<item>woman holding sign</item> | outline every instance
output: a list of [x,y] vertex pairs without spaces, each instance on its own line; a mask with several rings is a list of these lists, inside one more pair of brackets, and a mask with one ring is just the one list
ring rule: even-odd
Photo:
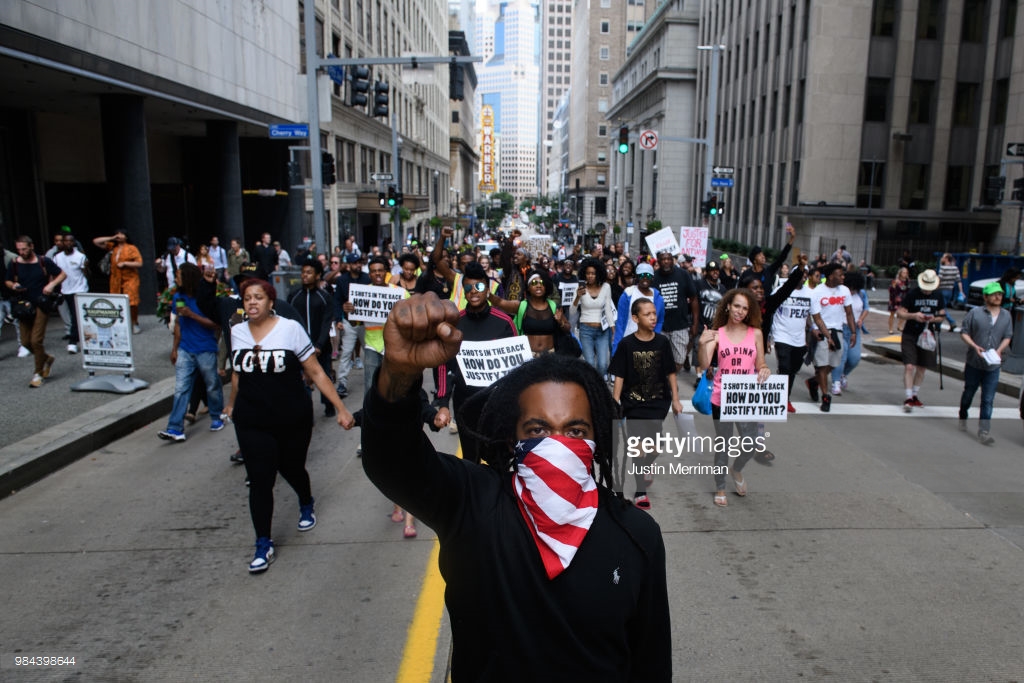
[[718,506],[727,506],[724,470],[718,469],[728,465],[730,450],[738,450],[739,454],[729,471],[734,481],[737,495],[746,496],[748,484],[739,472],[755,454],[753,444],[757,434],[757,422],[721,422],[722,374],[757,374],[757,382],[764,382],[770,375],[770,370],[765,361],[764,344],[761,329],[761,312],[755,295],[748,288],[728,290],[720,302],[712,324],[700,337],[700,366],[705,367],[717,365],[711,402],[716,436],[727,441],[733,436],[733,423],[741,437],[749,437],[748,446],[735,449],[716,448],[715,457],[716,472],[724,471],[715,475],[716,490],[713,503]]

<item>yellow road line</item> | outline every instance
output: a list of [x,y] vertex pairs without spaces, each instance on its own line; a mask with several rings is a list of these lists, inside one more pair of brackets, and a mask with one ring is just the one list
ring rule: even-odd
[[[428,683],[432,677],[444,604],[443,598],[445,585],[438,568],[439,542],[435,540],[425,568],[425,572],[413,617],[407,632],[407,637],[402,659],[396,679],[396,683]],[[455,455],[462,457],[461,446]]]
[[435,540],[427,564],[413,619],[409,627],[401,664],[395,683],[420,683],[429,682],[432,676],[443,609],[444,582],[438,568],[439,542]]

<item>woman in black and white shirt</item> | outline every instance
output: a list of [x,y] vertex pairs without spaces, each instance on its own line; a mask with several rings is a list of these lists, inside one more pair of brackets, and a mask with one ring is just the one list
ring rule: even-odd
[[241,284],[242,301],[248,320],[232,327],[232,394],[224,412],[233,419],[240,448],[245,455],[245,465],[250,482],[250,512],[257,536],[255,556],[248,566],[251,573],[263,573],[274,559],[274,547],[271,538],[274,485],[278,471],[298,495],[300,506],[299,532],[309,531],[315,526],[314,503],[305,464],[313,423],[312,403],[302,378],[303,371],[332,403],[337,411],[337,423],[347,429],[354,425],[353,417],[344,405],[317,360],[316,351],[303,327],[297,322],[277,316],[272,310],[277,292],[267,281],[251,278]]

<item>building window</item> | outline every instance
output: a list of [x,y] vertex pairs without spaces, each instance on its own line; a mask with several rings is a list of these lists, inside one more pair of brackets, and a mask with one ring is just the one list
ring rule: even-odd
[[917,39],[936,40],[939,36],[939,24],[941,13],[941,7],[943,0],[919,0],[916,35]]
[[606,20],[602,20],[600,24],[600,33],[605,34],[610,33],[610,22]]
[[904,164],[899,208],[907,210],[926,210],[927,198],[928,166],[923,164]]
[[988,13],[986,10],[986,0],[965,0],[963,8],[963,19],[961,37],[961,42],[972,42],[976,43],[983,42],[985,34],[985,23],[988,18]]
[[596,179],[597,185],[605,185],[606,183],[606,176],[603,174],[597,174]]
[[954,101],[953,120],[953,125],[966,126],[973,126],[977,125],[978,94],[979,90],[978,85],[974,83],[957,83]]
[[885,163],[881,162],[867,161],[860,164],[856,200],[858,208],[881,208],[883,195]]
[[995,81],[992,95],[991,114],[991,125],[995,126],[1005,124],[1008,105],[1009,85],[1009,79],[1000,79]]
[[601,137],[606,137],[607,135],[607,126],[602,124],[598,126],[598,136]]
[[610,50],[608,46],[603,46],[599,48],[599,60],[610,60]]
[[454,123],[459,123],[459,117],[460,115],[458,110],[453,110],[451,113],[451,122]]
[[864,119],[867,122],[887,122],[888,109],[889,79],[873,78],[869,78],[867,82]]
[[598,152],[597,157],[598,162],[602,162],[602,163],[607,161],[607,156],[606,152]]
[[601,72],[599,75],[599,85],[603,86],[607,86],[609,83],[609,74],[606,72]]
[[894,26],[896,11],[896,0],[875,0],[874,5],[872,19],[872,36],[892,37],[894,34]]
[[913,80],[912,85],[908,117],[908,125],[919,124],[930,124],[932,121],[932,112],[934,89],[935,85],[934,81]]
[[598,111],[604,113],[602,112],[607,112],[608,108],[608,102],[606,98],[599,98],[597,105],[598,105]]
[[971,166],[948,166],[947,173],[943,209],[949,211],[967,211],[969,207],[969,197],[971,173]]
[[600,0],[600,7],[603,8],[610,8],[611,6],[611,0]]

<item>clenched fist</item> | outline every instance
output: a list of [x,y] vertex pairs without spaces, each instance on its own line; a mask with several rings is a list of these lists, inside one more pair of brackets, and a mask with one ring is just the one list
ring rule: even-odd
[[383,331],[385,351],[383,366],[390,375],[420,375],[424,369],[440,366],[455,356],[459,349],[463,334],[456,327],[459,317],[459,311],[452,301],[438,299],[435,293],[417,294],[396,303],[392,309]]

